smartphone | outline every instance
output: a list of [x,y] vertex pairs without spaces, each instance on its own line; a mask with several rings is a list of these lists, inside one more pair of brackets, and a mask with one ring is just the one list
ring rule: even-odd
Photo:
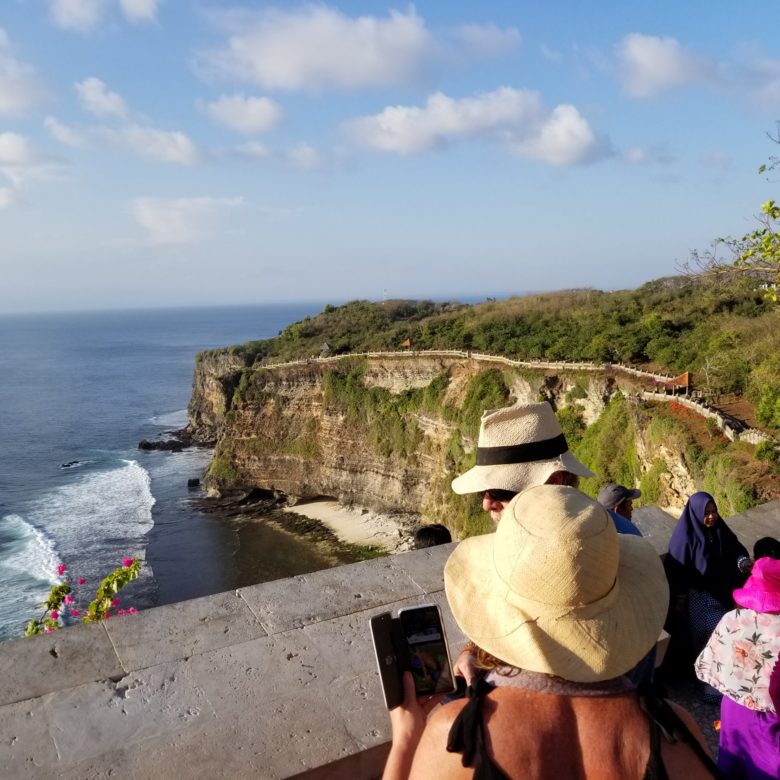
[[450,694],[456,691],[453,672],[439,607],[433,604],[404,608],[399,611],[400,630],[406,654],[405,666],[413,675],[417,696],[441,693]]
[[403,687],[402,676],[403,656],[399,660],[399,650],[402,646],[398,619],[394,620],[389,612],[385,612],[370,618],[369,623],[385,704],[388,710],[395,708],[403,702]]

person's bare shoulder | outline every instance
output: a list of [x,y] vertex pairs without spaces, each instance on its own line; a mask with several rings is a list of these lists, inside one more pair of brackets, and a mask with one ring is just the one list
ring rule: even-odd
[[429,717],[421,740],[416,751],[410,774],[410,780],[436,780],[437,778],[457,780],[473,777],[473,769],[463,767],[461,763],[461,755],[457,753],[448,753],[446,749],[449,733],[453,723],[468,701],[460,699],[438,707]]
[[[711,780],[712,775],[701,760],[690,746],[680,742],[673,744],[662,741],[662,755],[669,778],[673,780],[680,778],[687,780]],[[668,701],[670,706],[688,728],[709,756],[710,754],[705,739],[698,725],[692,715],[684,708],[672,701]]]

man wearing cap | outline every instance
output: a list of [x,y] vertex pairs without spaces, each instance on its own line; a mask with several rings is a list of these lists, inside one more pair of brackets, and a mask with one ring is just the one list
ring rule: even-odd
[[608,510],[619,532],[641,536],[641,532],[632,522],[633,501],[641,496],[641,491],[637,489],[632,489],[613,483],[604,486],[599,493],[597,501]]
[[[528,488],[543,484],[578,486],[579,478],[595,476],[569,450],[555,413],[547,401],[533,404],[512,406],[484,412],[480,425],[475,466],[452,481],[452,490],[458,494],[481,493],[483,510],[488,511],[497,526],[505,507],[516,494]],[[641,535],[634,525],[611,513],[609,513],[619,532]]]

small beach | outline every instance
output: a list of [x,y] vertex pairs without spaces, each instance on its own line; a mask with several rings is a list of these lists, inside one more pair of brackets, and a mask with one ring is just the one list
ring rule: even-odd
[[183,474],[169,494],[159,496],[155,509],[155,523],[150,535],[147,555],[159,592],[159,604],[166,604],[343,565],[389,553],[403,552],[412,548],[412,532],[419,516],[402,513],[383,514],[363,508],[343,506],[333,499],[323,499],[282,507],[274,506],[273,501],[248,499],[209,499],[186,489]]
[[411,549],[410,536],[413,528],[420,521],[418,516],[405,513],[393,513],[383,514],[364,508],[344,506],[332,499],[323,499],[314,501],[299,503],[292,507],[285,508],[284,512],[299,514],[321,522],[326,526],[341,540],[349,544],[373,547],[390,552],[400,552]]

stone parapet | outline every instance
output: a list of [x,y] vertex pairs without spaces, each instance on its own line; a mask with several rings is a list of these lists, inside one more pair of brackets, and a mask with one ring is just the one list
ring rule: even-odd
[[96,625],[77,625],[52,634],[0,643],[0,763],[3,778],[131,778],[138,780],[175,776],[194,778],[378,778],[389,746],[389,721],[383,704],[368,627],[369,616],[408,605],[435,601],[442,607],[450,644],[454,649],[464,641],[448,610],[443,593],[442,570],[452,544],[346,566],[156,608]]
[[[456,652],[465,640],[453,620],[443,592],[442,570],[453,545],[445,545],[313,573],[147,610],[99,624],[73,626],[52,634],[0,643],[0,775],[4,778],[86,780],[109,778],[148,780],[180,776],[190,778],[304,778],[308,780],[379,778],[390,743],[389,721],[383,703],[368,627],[369,616],[431,601],[441,606],[451,650]],[[730,526],[749,548],[760,535],[780,536],[780,500],[727,519]],[[635,509],[634,520],[659,553],[665,551],[676,520],[653,506]]]

